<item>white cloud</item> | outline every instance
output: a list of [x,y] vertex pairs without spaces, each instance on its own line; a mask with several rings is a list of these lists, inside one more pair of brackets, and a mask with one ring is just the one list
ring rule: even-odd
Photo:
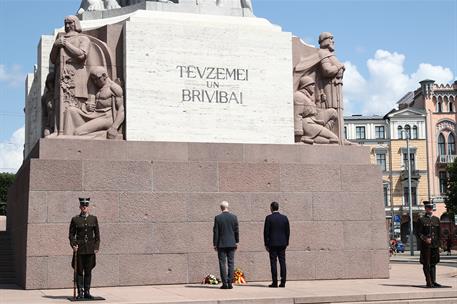
[[374,114],[383,115],[396,106],[396,102],[408,92],[419,88],[419,81],[426,79],[431,79],[438,83],[451,83],[455,77],[449,68],[438,66],[434,66],[427,63],[421,63],[415,72],[409,75],[404,70],[405,55],[384,50],[377,50],[372,58],[367,61],[368,77],[364,78],[357,69],[357,67],[350,62],[345,62],[346,69],[344,77],[344,89],[345,111],[345,115],[356,114]]
[[11,136],[9,140],[0,142],[0,172],[10,172],[14,173],[18,170],[22,163],[23,159],[23,149],[25,133],[25,128],[23,127],[14,132]]
[[25,73],[21,71],[23,70],[22,69],[20,65],[13,65],[9,68],[8,68],[4,65],[0,64],[0,82],[4,82],[12,86],[17,86],[23,83],[25,79]]

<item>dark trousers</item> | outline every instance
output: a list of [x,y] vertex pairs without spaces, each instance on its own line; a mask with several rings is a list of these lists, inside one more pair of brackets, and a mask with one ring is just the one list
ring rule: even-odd
[[217,248],[219,264],[220,272],[221,279],[223,284],[231,284],[233,280],[234,268],[234,260],[235,248]]
[[423,266],[423,270],[425,277],[427,286],[431,286],[436,283],[436,264],[440,262],[439,248],[432,248],[424,246],[421,249],[420,262],[421,262]]
[[269,253],[271,269],[272,279],[273,284],[277,284],[278,280],[277,277],[277,260],[279,260],[280,268],[281,283],[285,285],[287,272],[286,269],[286,247],[284,246],[275,247],[277,246],[271,246],[273,247],[269,247]]
[[[87,291],[90,289],[91,283],[91,270],[95,267],[96,263],[96,259],[95,254],[77,254],[77,268],[75,274],[75,279],[78,290],[82,290],[83,289]],[[74,257],[71,264],[74,269]]]

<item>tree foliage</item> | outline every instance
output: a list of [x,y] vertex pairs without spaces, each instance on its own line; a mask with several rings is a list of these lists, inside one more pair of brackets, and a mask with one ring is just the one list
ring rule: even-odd
[[454,214],[457,214],[457,158],[453,163],[449,164],[447,169],[448,173],[447,187],[446,194],[445,204],[446,204],[447,211]]
[[15,175],[10,173],[0,173],[0,215],[1,215],[5,214],[6,210],[6,206],[8,189],[13,183],[15,178]]

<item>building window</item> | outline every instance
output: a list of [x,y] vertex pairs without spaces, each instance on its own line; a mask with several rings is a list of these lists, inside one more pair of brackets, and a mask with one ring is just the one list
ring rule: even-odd
[[384,126],[375,126],[375,133],[376,139],[385,139],[385,130]]
[[[415,155],[414,153],[410,153],[411,169],[412,171],[415,170]],[[408,160],[407,153],[403,153],[403,163],[406,171],[407,169],[408,171]]]
[[[417,196],[416,187],[411,187],[411,191],[412,203],[413,206],[417,206]],[[404,206],[409,206],[409,192],[408,187],[404,187]]]
[[386,154],[384,153],[378,153],[380,154],[376,154],[376,157],[377,163],[381,168],[384,171],[386,171]]
[[384,203],[385,207],[389,206],[388,188],[388,185],[384,185],[383,189]]
[[436,112],[441,113],[442,111],[442,102],[440,101],[438,101],[436,105]]
[[449,112],[455,112],[454,107],[454,106],[453,102],[450,102],[449,105]]
[[449,155],[453,155],[457,154],[455,152],[455,138],[453,134],[451,134],[453,133],[449,134],[448,139],[448,153]]
[[417,126],[413,126],[412,133],[412,139],[418,139],[418,130]]
[[446,193],[447,185],[447,175],[445,171],[440,171],[439,174],[439,180],[440,192],[441,194],[445,194]]
[[365,127],[363,126],[358,126],[360,127],[356,127],[356,139],[363,139],[367,138],[365,136]]
[[402,133],[403,129],[402,126],[398,126],[398,132],[397,136],[398,134],[398,139],[403,139],[403,131]]
[[411,138],[411,127],[408,125],[406,125],[404,129],[406,134],[406,138],[412,139]]
[[445,139],[442,133],[440,133],[440,135],[438,137],[438,153],[439,155],[443,155],[447,154],[445,152]]
[[345,125],[344,130],[344,138],[347,139],[347,128]]

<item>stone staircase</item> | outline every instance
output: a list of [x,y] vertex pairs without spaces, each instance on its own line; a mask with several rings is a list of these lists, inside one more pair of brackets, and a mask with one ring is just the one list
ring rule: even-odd
[[0,231],[0,284],[16,284],[16,278],[14,270],[14,255],[13,253],[11,239],[9,235],[6,231]]

